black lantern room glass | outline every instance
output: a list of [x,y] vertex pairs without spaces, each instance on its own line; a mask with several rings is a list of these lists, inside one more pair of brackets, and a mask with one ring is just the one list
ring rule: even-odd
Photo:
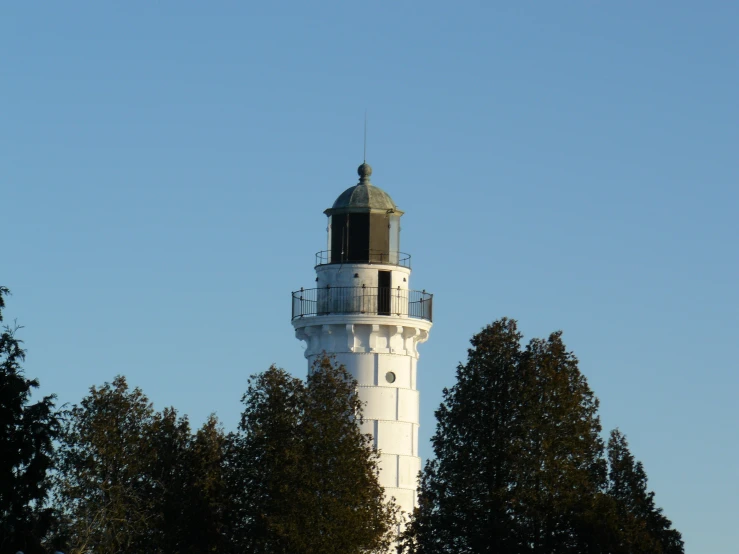
[[329,216],[328,239],[329,263],[378,263],[397,264],[400,245],[400,233],[399,216],[393,213],[383,213],[371,212],[359,213],[335,213]]

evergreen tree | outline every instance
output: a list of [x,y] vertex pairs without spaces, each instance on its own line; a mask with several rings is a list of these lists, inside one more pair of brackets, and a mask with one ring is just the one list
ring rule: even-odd
[[124,377],[119,376],[111,383],[91,388],[89,395],[70,411],[62,442],[58,493],[60,505],[64,507],[65,521],[64,535],[73,554],[93,551],[97,553],[142,552],[156,553],[185,552],[213,552],[222,545],[223,528],[219,523],[222,509],[222,464],[225,438],[212,418],[194,438],[190,431],[189,422],[170,407],[158,413],[140,389],[130,390]]
[[635,460],[628,447],[628,443],[625,436],[617,430],[612,430],[608,444],[609,473],[608,478],[608,495],[615,500],[622,531],[622,539],[627,551],[660,554],[684,554],[684,545],[680,533],[672,527],[671,521],[663,515],[661,508],[656,507],[653,492],[647,489],[647,476],[642,463]]
[[[18,327],[5,326],[0,335],[0,552],[13,552],[20,550],[29,553],[40,552],[42,539],[52,524],[52,512],[46,505],[50,485],[47,473],[53,467],[54,455],[53,441],[59,434],[59,420],[54,408],[54,396],[47,396],[35,403],[31,402],[32,391],[40,386],[38,380],[24,378],[21,363],[25,358],[25,351],[20,340],[15,336]],[[2,310],[5,306],[4,297],[10,293],[6,287],[0,287],[0,322],[3,321]]]
[[187,469],[187,484],[180,500],[182,509],[181,520],[182,538],[184,547],[178,552],[194,554],[227,552],[232,542],[226,526],[227,515],[233,506],[228,496],[225,463],[229,443],[216,417],[211,415],[191,440],[185,461]]
[[523,444],[519,439],[525,431],[521,413],[521,403],[525,385],[524,376],[519,370],[522,355],[520,347],[521,336],[514,320],[503,319],[488,326],[472,338],[467,363],[457,366],[457,383],[450,389],[443,389],[443,402],[436,411],[437,429],[432,441],[435,457],[427,462],[421,478],[418,510],[405,538],[405,548],[421,554],[514,552],[521,541],[515,520],[518,502],[515,481]]
[[267,371],[250,378],[247,391],[242,398],[244,406],[238,432],[230,437],[231,448],[228,460],[228,490],[235,503],[229,519],[230,533],[237,551],[253,554],[288,552],[288,535],[301,531],[293,522],[293,494],[299,484],[301,458],[298,434],[302,399],[304,394],[303,383],[273,366]]
[[356,384],[343,367],[335,367],[327,358],[316,363],[305,384],[274,367],[252,378],[243,400],[245,406],[239,432],[233,439],[230,486],[237,500],[232,525],[237,551],[259,554],[354,554],[386,551],[389,546],[396,513],[394,504],[385,502],[383,490],[377,481],[378,457],[370,437],[360,432],[361,406],[356,390]]
[[579,369],[576,357],[568,351],[561,339],[561,332],[555,332],[547,340],[532,339],[527,346],[519,369],[525,376],[521,414],[524,432],[519,438],[521,460],[517,467],[517,522],[524,531],[525,544],[533,552],[547,554],[562,552],[594,552],[594,546],[588,538],[595,531],[588,527],[598,521],[591,518],[591,512],[599,506],[598,497],[605,481],[606,465],[603,456],[603,443],[600,437],[601,427],[597,413],[598,402]]
[[362,404],[357,393],[357,384],[343,366],[335,366],[330,359],[324,357],[315,364],[307,379],[305,402],[300,430],[306,483],[302,490],[304,514],[308,516],[305,528],[317,530],[304,541],[298,536],[300,548],[291,550],[292,554],[344,554],[378,552],[386,552],[390,544],[397,512],[394,502],[386,503],[383,489],[378,482],[378,452],[374,449],[372,437],[361,433],[359,426],[362,415]]
[[144,431],[153,450],[147,469],[155,486],[151,489],[154,527],[150,537],[149,552],[200,554],[225,550],[230,542],[225,534],[224,513],[228,508],[228,499],[225,495],[224,462],[226,439],[215,417],[211,415],[202,428],[193,436],[187,418],[179,417],[174,409],[168,407],[159,414],[155,413],[152,426]]
[[575,356],[566,350],[559,333],[552,334],[548,340],[532,340],[523,351],[520,346],[521,335],[514,320],[502,319],[488,326],[472,338],[467,363],[458,365],[456,385],[443,391],[443,401],[436,413],[437,429],[432,441],[436,459],[428,461],[421,478],[419,508],[403,543],[407,551],[422,554],[456,553],[592,553],[608,551],[595,544],[598,536],[609,534],[602,519],[610,505],[602,493],[605,477],[605,464],[597,411],[598,403],[579,370]]
[[148,539],[154,526],[154,485],[148,466],[152,459],[153,447],[146,432],[154,423],[154,409],[140,389],[129,390],[125,378],[119,376],[111,383],[106,383],[101,387],[92,387],[88,396],[71,409],[62,442],[59,487],[60,505],[64,507],[68,525],[69,547],[73,553],[98,552],[102,554],[123,552],[142,551],[150,546]]

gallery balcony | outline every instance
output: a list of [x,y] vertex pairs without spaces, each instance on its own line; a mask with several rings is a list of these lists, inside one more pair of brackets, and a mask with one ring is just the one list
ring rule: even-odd
[[432,321],[432,313],[433,295],[425,291],[421,291],[384,287],[331,287],[308,289],[301,289],[292,293],[292,319],[308,317],[343,314],[360,314],[403,317],[414,318]]
[[317,266],[331,264],[342,264],[357,263],[372,264],[395,265],[410,269],[411,267],[411,258],[410,254],[396,251],[368,250],[361,254],[353,255],[344,255],[332,256],[331,251],[325,250],[316,253],[315,258],[316,258],[315,265]]

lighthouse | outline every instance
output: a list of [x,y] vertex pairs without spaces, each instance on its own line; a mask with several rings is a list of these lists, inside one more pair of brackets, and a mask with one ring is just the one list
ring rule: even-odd
[[298,339],[306,343],[305,354],[310,372],[316,358],[325,354],[332,355],[357,380],[359,397],[364,404],[362,431],[371,434],[380,453],[379,480],[388,498],[393,496],[403,512],[410,514],[417,502],[417,476],[422,466],[418,451],[419,410],[418,373],[418,345],[427,340],[432,323],[432,294],[411,289],[411,256],[400,251],[400,219],[403,214],[385,191],[369,182],[373,169],[365,162],[358,167],[359,180],[357,184],[345,190],[324,213],[328,216],[328,249],[316,254],[315,266],[316,276],[315,286],[292,293],[292,322]]

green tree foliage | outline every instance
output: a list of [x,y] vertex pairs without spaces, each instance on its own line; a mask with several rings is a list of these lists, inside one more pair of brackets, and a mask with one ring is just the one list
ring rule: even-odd
[[301,381],[290,376],[283,370],[272,367],[267,372],[252,377],[242,401],[245,406],[239,427],[240,432],[231,437],[232,449],[229,454],[229,492],[234,501],[234,508],[231,513],[230,528],[234,542],[244,553],[275,553],[286,551],[288,540],[285,536],[300,531],[292,524],[292,493],[302,471],[298,432],[302,399],[304,393]]
[[456,385],[443,391],[443,401],[436,413],[437,429],[432,441],[436,458],[427,462],[421,477],[419,507],[402,543],[406,551],[420,554],[509,553],[603,553],[632,552],[625,541],[616,498],[606,493],[608,472],[598,415],[598,402],[579,369],[576,357],[564,347],[560,333],[553,333],[547,340],[533,339],[523,349],[515,320],[502,319],[488,326],[472,338],[467,363],[458,365]]
[[231,510],[232,502],[228,495],[225,467],[225,460],[229,446],[228,440],[215,416],[211,416],[191,440],[186,459],[187,474],[188,478],[184,492],[177,501],[181,509],[182,533],[181,538],[184,545],[178,552],[193,554],[227,552],[231,541],[227,533],[226,514]]
[[608,495],[615,501],[621,532],[621,542],[624,552],[636,552],[662,554],[684,554],[684,545],[680,532],[672,528],[672,522],[663,515],[663,510],[655,506],[654,493],[647,488],[647,476],[642,463],[635,460],[628,447],[628,443],[625,436],[617,430],[612,430],[608,444],[609,473],[608,478]]
[[[59,421],[54,409],[54,396],[47,396],[32,404],[31,398],[32,390],[40,386],[37,380],[24,378],[21,363],[25,357],[22,342],[14,336],[18,328],[4,326],[0,335],[0,552],[14,552],[18,550],[32,553],[41,551],[41,541],[52,523],[52,512],[46,505],[50,485],[47,474],[53,466],[54,454],[53,442],[59,431]],[[0,287],[0,322],[3,321],[2,310],[5,306],[4,297],[10,293],[6,287]]]
[[516,466],[521,457],[523,422],[519,415],[525,380],[519,369],[521,355],[519,342],[521,338],[514,321],[504,320],[487,327],[473,338],[467,364],[457,366],[457,385],[443,391],[443,402],[436,411],[437,429],[432,441],[435,458],[427,461],[421,480],[418,511],[407,535],[406,548],[422,554],[459,553],[513,552],[519,541],[514,523],[516,502],[515,479]]
[[90,394],[71,410],[63,438],[58,493],[67,524],[65,531],[71,553],[99,553],[140,552],[160,553],[181,552],[216,552],[223,542],[222,513],[225,487],[222,474],[222,462],[225,450],[225,438],[212,417],[194,437],[186,418],[179,417],[172,407],[157,413],[139,388],[130,390],[124,378],[119,376],[111,383],[91,388]]
[[377,482],[378,458],[370,437],[360,432],[361,404],[356,392],[356,383],[342,366],[335,367],[328,358],[316,363],[305,384],[274,367],[252,378],[242,401],[245,405],[239,431],[233,438],[233,449],[230,462],[232,491],[236,499],[232,529],[237,551],[258,554],[344,554],[385,552],[390,544],[397,511],[394,504],[385,502],[383,490]]
[[357,384],[343,366],[335,367],[328,358],[323,358],[314,367],[308,377],[301,431],[305,464],[311,469],[306,475],[308,481],[303,491],[305,505],[311,515],[308,524],[320,530],[301,550],[293,550],[294,553],[318,554],[366,552],[386,552],[397,513],[394,504],[386,503],[383,489],[378,482],[378,455],[371,436],[362,434],[359,427],[362,415],[362,403],[357,394]]
[[603,456],[603,443],[600,437],[601,427],[597,412],[598,402],[579,369],[576,357],[567,350],[561,339],[561,332],[555,332],[546,340],[532,339],[523,353],[519,368],[525,380],[519,413],[523,426],[517,451],[520,458],[515,476],[515,510],[517,527],[524,539],[523,546],[533,552],[551,554],[561,552],[597,552],[596,545],[589,539],[600,527],[597,511],[601,505],[599,497],[606,476],[606,466]]

